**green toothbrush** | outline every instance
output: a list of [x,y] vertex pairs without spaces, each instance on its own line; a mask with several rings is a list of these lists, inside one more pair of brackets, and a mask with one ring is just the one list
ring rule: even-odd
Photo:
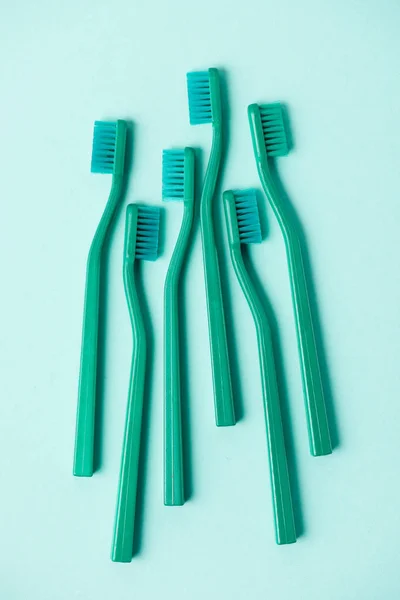
[[97,372],[98,350],[99,303],[102,255],[104,243],[117,207],[121,200],[123,191],[125,172],[125,152],[127,127],[125,121],[119,120],[115,122],[95,121],[94,130],[91,170],[94,173],[112,174],[112,185],[108,201],[92,242],[87,262],[86,283],[79,385],[74,460],[73,472],[75,476],[88,477],[93,476],[94,439]]
[[330,454],[332,449],[319,361],[304,267],[301,243],[296,223],[293,218],[290,211],[281,197],[274,182],[269,164],[269,159],[287,155],[289,150],[282,106],[278,103],[261,105],[253,104],[249,106],[248,111],[253,147],[259,175],[262,185],[280,226],[285,241],[291,286],[303,383],[310,448],[311,454],[315,456]]
[[234,269],[253,316],[256,328],[262,381],[262,386],[267,437],[276,541],[279,544],[288,544],[296,541],[296,535],[289,477],[283,431],[278,388],[270,326],[264,308],[245,265],[241,249],[241,244],[261,243],[262,239],[256,194],[255,190],[245,190],[241,191],[227,191],[223,193],[226,220],[231,257]]
[[222,158],[222,109],[219,74],[217,69],[208,69],[208,71],[188,73],[187,78],[190,121],[192,125],[211,123],[213,130],[212,146],[208,166],[205,177],[200,204],[200,221],[202,237],[209,329],[211,357],[213,376],[215,412],[216,424],[220,426],[235,425],[235,418],[226,331],[217,250],[215,241],[213,212],[215,191]]
[[188,147],[183,150],[167,150],[163,151],[162,195],[164,200],[181,200],[184,204],[184,211],[182,225],[166,277],[164,292],[164,377],[165,381],[164,398],[164,503],[168,506],[176,506],[183,505],[185,500],[183,464],[181,409],[180,350],[179,335],[179,300],[178,295],[181,272],[189,242],[193,222],[194,210],[194,178],[195,156],[193,149]]
[[133,342],[133,350],[122,455],[117,500],[114,532],[111,559],[116,562],[128,562],[132,560],[136,502],[141,436],[147,348],[145,327],[139,300],[135,275],[135,261],[140,260],[154,261],[157,257],[160,219],[160,209],[156,207],[148,207],[131,204],[127,206],[126,217],[123,270],[124,286],[132,328]]

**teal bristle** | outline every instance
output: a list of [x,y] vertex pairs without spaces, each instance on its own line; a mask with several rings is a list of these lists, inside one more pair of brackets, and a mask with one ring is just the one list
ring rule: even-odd
[[135,259],[153,261],[157,259],[158,252],[160,221],[160,207],[138,206],[137,229],[136,236]]
[[268,156],[273,157],[286,156],[289,150],[282,105],[278,103],[273,104],[265,104],[259,106],[266,150]]
[[185,152],[182,148],[178,150],[163,150],[162,167],[162,198],[165,200],[184,200],[185,168]]
[[187,74],[188,95],[190,124],[195,125],[210,123],[212,122],[212,109],[211,100],[210,77],[208,71],[203,71],[199,72],[191,72]]
[[240,241],[242,244],[260,243],[262,239],[261,229],[256,190],[252,189],[248,189],[246,190],[234,191],[235,204]]
[[94,128],[91,169],[91,173],[113,174],[115,161],[116,142],[117,132],[117,122],[95,121]]

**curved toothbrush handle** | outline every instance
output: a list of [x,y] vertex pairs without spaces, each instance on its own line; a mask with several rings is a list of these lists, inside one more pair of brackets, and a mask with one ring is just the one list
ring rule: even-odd
[[268,449],[273,508],[276,540],[277,544],[287,544],[296,542],[296,533],[284,437],[281,415],[279,395],[270,326],[263,307],[244,264],[239,245],[231,247],[231,255],[234,268],[241,286],[248,302],[255,322],[259,354]]
[[181,228],[166,277],[164,296],[164,361],[165,377],[164,400],[164,504],[168,506],[176,506],[183,505],[185,501],[181,409],[180,342],[179,335],[179,280],[193,222],[193,201],[185,202],[183,219]]
[[132,326],[133,338],[133,352],[123,446],[117,500],[111,559],[116,562],[128,562],[132,561],[136,505],[139,463],[140,448],[141,442],[146,362],[146,336],[144,324],[136,289],[134,277],[134,267],[133,262],[127,262],[124,267],[124,283]]
[[99,305],[102,253],[105,240],[113,217],[121,197],[122,189],[122,177],[114,176],[109,198],[91,245],[87,265],[81,356],[76,426],[73,473],[75,476],[88,477],[93,476],[96,394],[98,351]]
[[280,196],[269,171],[267,162],[260,154],[256,154],[258,171],[263,188],[279,223],[285,241],[298,343],[300,363],[302,375],[310,450],[313,456],[326,455],[332,453],[332,447],[327,416],[323,386],[316,342],[306,277],[303,260],[301,243],[297,231],[297,227]]
[[222,153],[222,141],[220,125],[213,125],[213,141],[200,204],[200,223],[201,227],[208,316],[210,345],[214,391],[215,417],[217,426],[226,426],[235,425],[235,416],[226,330],[218,257],[215,239],[213,216],[213,201]]

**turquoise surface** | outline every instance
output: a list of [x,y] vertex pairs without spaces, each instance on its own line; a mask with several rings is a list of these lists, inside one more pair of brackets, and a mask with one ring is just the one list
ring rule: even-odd
[[[397,1],[252,0],[236,4],[225,0],[205,0],[199,7],[182,0],[138,2],[122,1],[23,2],[5,6],[0,23],[2,217],[0,221],[1,312],[0,359],[1,552],[0,600],[248,600],[398,600],[400,596],[399,560],[400,285],[399,268],[400,179],[400,86],[398,74],[400,6]],[[188,360],[186,384],[190,406],[185,434],[190,436],[190,500],[182,507],[163,507],[163,354],[163,281],[181,221],[182,205],[172,202],[165,208],[163,254],[154,264],[140,265],[151,320],[152,374],[148,395],[145,483],[138,505],[142,519],[137,557],[128,565],[112,564],[110,554],[131,354],[131,332],[121,279],[125,205],[116,217],[108,261],[101,468],[90,480],[73,478],[72,468],[86,257],[109,187],[109,178],[90,174],[93,120],[134,120],[132,149],[133,165],[126,201],[161,205],[161,149],[188,146],[209,148],[210,128],[189,126],[185,73],[211,66],[226,68],[230,105],[230,144],[223,179],[223,189],[259,187],[246,113],[249,102],[287,102],[295,146],[287,158],[277,159],[280,176],[306,231],[331,382],[339,445],[330,457],[312,458],[309,454],[295,333],[285,255],[279,228],[266,204],[262,216],[267,235],[265,242],[248,250],[276,315],[286,386],[286,408],[295,458],[297,519],[301,535],[294,546],[275,546],[256,339],[252,319],[225,252],[223,270],[231,298],[228,308],[230,330],[234,332],[236,388],[241,419],[234,428],[215,428],[200,235],[197,227],[184,284]]]

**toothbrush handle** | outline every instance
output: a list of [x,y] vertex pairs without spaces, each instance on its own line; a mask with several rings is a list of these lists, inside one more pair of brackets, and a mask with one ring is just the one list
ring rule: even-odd
[[211,227],[203,226],[202,230],[203,236],[203,248],[209,330],[210,346],[213,376],[215,407],[215,417],[217,426],[229,426],[235,424],[235,417],[233,405],[231,380],[224,313],[217,253],[214,243],[214,233]]
[[184,493],[183,455],[181,409],[181,399],[179,341],[178,305],[177,294],[166,289],[165,294],[165,362],[164,435],[164,505],[169,506],[178,506],[183,505],[185,500]]
[[268,451],[276,541],[280,544],[288,544],[296,541],[296,534],[288,468],[281,415],[279,394],[270,326],[264,308],[244,263],[239,246],[235,245],[230,248],[233,265],[240,284],[248,302],[255,322],[259,354]]
[[298,342],[300,363],[302,375],[310,450],[312,456],[318,456],[330,454],[332,449],[320,367],[308,292],[300,239],[297,233],[297,225],[281,199],[268,168],[267,162],[258,153],[257,164],[261,182],[281,228],[285,242]]
[[168,506],[179,506],[185,503],[183,456],[181,405],[180,344],[179,319],[179,300],[178,295],[181,271],[190,235],[193,219],[193,202],[185,202],[184,213],[181,229],[166,277],[164,296],[164,331],[165,355],[164,428],[164,504]]
[[210,345],[214,391],[215,417],[217,426],[228,426],[235,425],[235,416],[225,320],[220,275],[214,229],[213,208],[213,201],[222,152],[222,144],[221,129],[219,125],[214,125],[213,132],[213,141],[200,204],[200,221],[202,238],[209,330]]
[[114,562],[128,562],[132,560],[138,478],[140,448],[141,442],[146,360],[146,338],[143,320],[133,277],[133,264],[129,264],[124,267],[125,282],[133,332],[133,352],[123,446],[117,500],[115,522],[111,557]]
[[332,450],[331,441],[325,403],[323,387],[310,303],[300,241],[293,233],[286,241],[290,277],[299,348],[306,402],[306,413],[311,455],[316,456],[330,454]]
[[73,473],[75,476],[88,477],[93,476],[96,395],[98,352],[99,304],[102,254],[104,243],[114,214],[121,197],[122,189],[122,177],[114,176],[110,196],[92,242],[88,258],[87,266],[81,356],[76,426]]
[[271,337],[268,324],[260,318],[256,324],[257,329],[264,404],[264,408],[269,456],[270,473],[272,492],[276,539],[277,544],[288,544],[296,541],[296,535],[290,485],[281,415],[279,395],[276,374]]

